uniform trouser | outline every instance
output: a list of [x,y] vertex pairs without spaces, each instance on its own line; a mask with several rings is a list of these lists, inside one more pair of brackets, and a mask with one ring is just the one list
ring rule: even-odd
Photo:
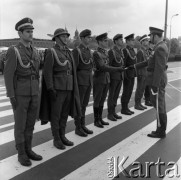
[[145,101],[150,101],[150,86],[147,85],[145,88],[144,97],[145,97]]
[[94,84],[93,87],[93,95],[94,103],[94,107],[98,108],[99,107],[104,106],[104,104],[107,94],[109,87],[109,83],[105,84]]
[[142,99],[145,88],[146,81],[146,77],[144,76],[138,76],[137,79],[137,87],[135,95],[135,104],[140,104],[141,103],[141,99]]
[[122,84],[122,79],[120,80],[111,79],[109,88],[108,103],[108,111],[110,107],[111,108],[114,107],[117,105],[117,99],[118,99]]
[[60,134],[63,135],[65,134],[65,130],[68,117],[70,111],[71,99],[72,95],[72,91],[61,90],[57,90],[57,97],[55,101],[52,100],[51,103],[51,127],[52,133],[54,137],[54,139],[58,140],[60,138]]
[[15,121],[14,132],[16,145],[26,142],[28,139],[32,139],[34,127],[36,119],[38,104],[38,99],[39,101],[38,95],[34,95],[36,96],[16,96],[17,105],[16,110],[12,110],[14,111],[14,117]]
[[[161,128],[164,132],[166,130],[167,122],[166,108],[165,97],[165,89],[167,81],[166,79],[166,81],[162,79],[160,83],[158,94],[158,111],[161,127]],[[157,104],[156,103],[156,95],[153,95],[151,92],[150,94],[151,102],[156,110],[157,105],[156,107]],[[158,123],[157,124],[158,126]]]
[[124,106],[127,106],[130,100],[132,93],[134,85],[134,82],[135,78],[133,78],[135,77],[131,78],[127,79],[129,78],[124,78],[123,83],[123,92],[121,98],[121,102],[123,106],[124,103]]
[[80,101],[81,105],[82,117],[85,117],[85,114],[86,108],[88,105],[89,100],[91,92],[91,85],[89,86],[79,85],[79,89]]

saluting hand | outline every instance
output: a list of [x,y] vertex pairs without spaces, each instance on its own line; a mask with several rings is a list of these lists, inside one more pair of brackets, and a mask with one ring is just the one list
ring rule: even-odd
[[10,100],[13,110],[16,110],[17,104],[16,98],[15,97],[11,97]]

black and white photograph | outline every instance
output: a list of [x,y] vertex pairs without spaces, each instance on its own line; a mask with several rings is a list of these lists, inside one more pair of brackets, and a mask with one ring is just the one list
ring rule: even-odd
[[181,180],[181,0],[0,0],[0,180],[118,180],[136,179],[141,180]]

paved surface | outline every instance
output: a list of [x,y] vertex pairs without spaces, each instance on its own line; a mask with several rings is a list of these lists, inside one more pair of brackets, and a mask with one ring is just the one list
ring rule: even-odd
[[[115,175],[119,174],[116,179],[127,179],[129,174],[131,177],[139,175],[137,179],[150,179],[154,180],[159,179],[158,169],[165,180],[170,179],[181,179],[181,177],[176,177],[177,174],[181,174],[180,170],[181,168],[181,142],[180,140],[181,134],[181,63],[176,62],[174,63],[169,63],[168,74],[168,78],[169,82],[166,89],[166,98],[168,117],[167,137],[162,140],[149,138],[145,135],[155,129],[156,125],[156,114],[154,108],[149,108],[143,111],[138,111],[133,108],[134,104],[134,92],[131,99],[130,106],[136,113],[131,116],[123,116],[123,119],[116,122],[108,122],[111,124],[102,129],[94,127],[93,122],[93,102],[92,95],[86,113],[86,122],[89,128],[93,130],[94,134],[84,138],[78,137],[74,132],[75,127],[73,120],[69,117],[67,127],[66,136],[76,144],[72,147],[67,147],[66,150],[59,150],[52,146],[52,137],[49,124],[42,126],[38,120],[35,126],[33,144],[34,150],[43,156],[43,161],[39,162],[32,161],[32,167],[22,167],[17,160],[17,151],[15,150],[14,135],[14,121],[11,106],[9,100],[6,96],[6,91],[4,84],[3,76],[0,74],[0,174],[1,180],[9,179],[26,180],[54,180],[58,179],[75,180],[100,180],[113,179]],[[120,168],[115,168],[122,160],[123,157],[127,159],[124,164],[125,170]],[[107,111],[107,104],[105,101],[103,117],[106,119]],[[164,174],[171,168],[170,177],[175,173],[174,178],[170,178]],[[117,113],[120,111],[120,99],[118,99]],[[159,160],[165,163],[158,168]],[[115,167],[110,165],[114,160]]]

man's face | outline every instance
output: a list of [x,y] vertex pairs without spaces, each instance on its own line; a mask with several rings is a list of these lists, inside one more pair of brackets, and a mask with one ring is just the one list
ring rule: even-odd
[[20,39],[21,37],[24,41],[31,42],[32,42],[33,38],[33,30],[31,29],[26,29],[22,31],[19,31]]
[[133,39],[131,39],[127,41],[127,44],[132,47],[134,47],[135,43],[135,40]]
[[157,38],[159,36],[151,34],[150,37],[150,41],[154,44],[156,44]]
[[124,39],[120,38],[116,41],[116,43],[118,46],[122,46],[123,44],[123,40]]
[[81,39],[85,45],[89,45],[90,42],[92,38],[90,37],[92,36],[87,36],[85,37],[84,37]]
[[108,46],[108,39],[105,39],[99,42],[102,46],[103,48],[107,48]]
[[142,43],[143,46],[147,48],[149,47],[149,40],[147,39],[145,39]]
[[60,35],[59,37],[64,44],[67,45],[68,41],[68,35],[64,34],[66,35]]

